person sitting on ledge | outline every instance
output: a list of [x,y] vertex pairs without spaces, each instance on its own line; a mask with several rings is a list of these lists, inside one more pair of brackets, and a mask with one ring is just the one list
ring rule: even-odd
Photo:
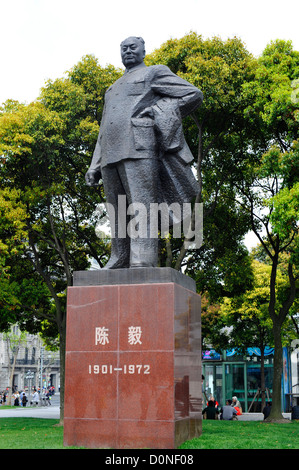
[[237,397],[235,396],[233,396],[232,399],[232,405],[230,406],[234,407],[237,412],[237,415],[241,415],[242,413],[242,409],[241,404]]

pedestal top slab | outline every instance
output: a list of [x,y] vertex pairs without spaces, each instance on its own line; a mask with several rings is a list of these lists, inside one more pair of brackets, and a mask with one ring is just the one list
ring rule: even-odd
[[196,284],[193,279],[170,267],[140,267],[142,268],[112,269],[86,270],[87,271],[75,271],[73,277],[73,286],[109,285],[130,284],[142,284],[165,283],[173,282],[194,292],[196,292]]

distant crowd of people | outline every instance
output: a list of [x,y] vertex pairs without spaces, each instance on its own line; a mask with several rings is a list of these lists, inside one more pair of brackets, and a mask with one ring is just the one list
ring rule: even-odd
[[233,398],[226,401],[226,405],[220,408],[218,403],[212,395],[207,403],[207,405],[202,412],[205,419],[217,419],[219,418],[225,420],[230,420],[237,419],[237,416],[242,414],[242,408],[240,402],[236,396],[232,397]]
[[[26,407],[29,401],[28,397],[28,393],[24,390],[20,391],[20,392],[16,390],[11,397],[11,404],[7,403],[7,398],[9,394],[8,389],[1,392],[0,399],[0,405],[9,405]],[[51,386],[43,389],[41,394],[39,389],[34,388],[30,397],[30,405],[35,406],[39,405],[40,401],[43,400],[49,405],[51,405],[51,398],[55,393],[55,387]]]

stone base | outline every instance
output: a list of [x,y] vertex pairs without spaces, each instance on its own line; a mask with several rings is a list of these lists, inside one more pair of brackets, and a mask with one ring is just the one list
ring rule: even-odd
[[[111,280],[114,270],[109,270],[107,285],[76,285],[68,289],[65,396],[64,444],[91,448],[134,449],[142,448],[163,449],[176,448],[183,442],[201,434],[202,415],[201,380],[200,296],[185,287],[186,278],[181,286],[179,273],[171,273],[169,283],[164,271],[162,282],[114,284]],[[86,282],[95,282],[94,270],[84,274],[92,277]],[[126,280],[133,274],[128,272],[122,274]],[[101,273],[97,273],[97,283],[101,282]],[[136,277],[139,268],[134,268]],[[129,269],[115,271],[133,271]],[[107,276],[107,270],[102,276]]]
[[142,268],[118,269],[103,269],[87,271],[78,271],[74,272],[73,281],[74,286],[104,285],[139,284],[156,284],[173,282],[194,292],[196,292],[196,286],[195,281],[191,278],[174,269],[167,267],[160,268],[150,267],[140,267]]

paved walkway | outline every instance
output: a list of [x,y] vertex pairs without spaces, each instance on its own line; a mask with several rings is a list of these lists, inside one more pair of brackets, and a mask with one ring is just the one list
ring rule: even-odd
[[[25,408],[21,407],[17,407],[10,409],[1,409],[0,405],[0,417],[15,417],[13,418],[22,417],[47,418],[56,419],[60,419],[60,407],[51,405],[46,407],[41,406],[35,407],[27,407]],[[245,413],[238,417],[238,421],[263,421],[264,418],[262,413]],[[291,420],[291,413],[282,413],[283,417]]]
[[16,418],[20,417],[24,418],[25,417],[41,418],[60,419],[60,407],[52,405],[51,406],[23,407],[15,407],[11,409],[1,409],[0,405],[0,418],[4,418],[11,417]]

